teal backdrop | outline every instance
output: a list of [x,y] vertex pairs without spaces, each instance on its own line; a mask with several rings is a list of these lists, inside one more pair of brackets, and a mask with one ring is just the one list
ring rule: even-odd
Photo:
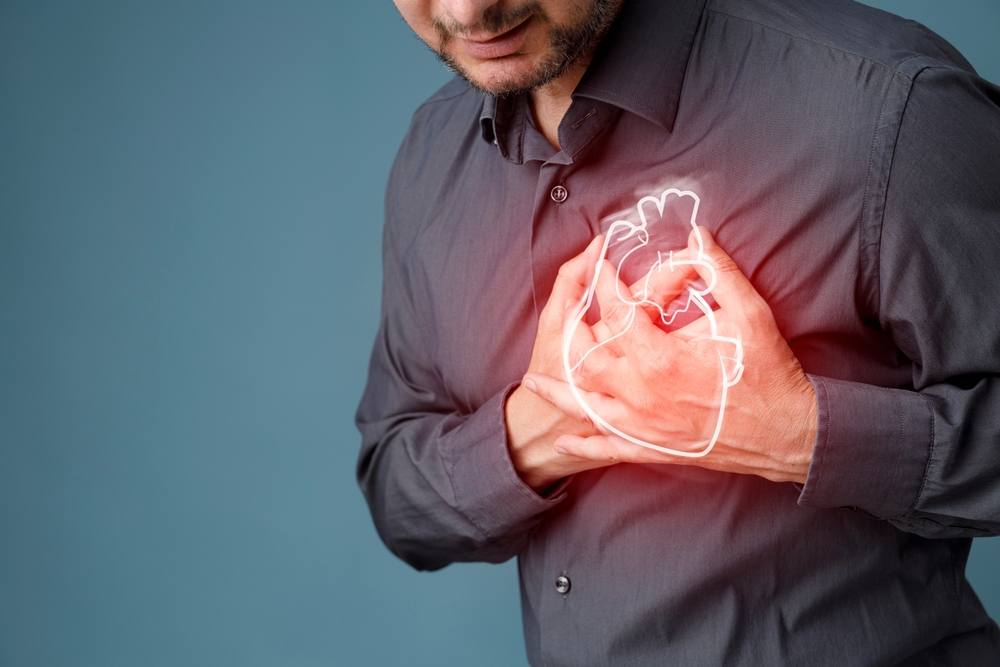
[[[0,0],[0,666],[312,665],[505,666],[524,664],[515,565],[465,565],[419,574],[395,559],[379,542],[352,475],[359,441],[352,423],[378,314],[383,184],[412,111],[449,76],[410,33],[388,0],[366,2],[177,0],[170,2]],[[882,0],[872,3],[922,21],[956,44],[986,78],[1000,82],[1000,4],[994,0]],[[969,574],[994,617],[1000,618],[1000,540],[976,541]]]

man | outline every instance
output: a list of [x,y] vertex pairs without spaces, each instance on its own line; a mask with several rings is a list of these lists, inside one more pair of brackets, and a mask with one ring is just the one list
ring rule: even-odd
[[[1000,635],[963,576],[972,537],[1000,533],[1000,274],[994,260],[1000,250],[1000,91],[979,78],[951,46],[921,27],[844,0],[395,0],[405,20],[465,81],[450,82],[417,112],[392,172],[386,198],[384,312],[357,421],[364,440],[357,472],[381,537],[396,554],[417,568],[435,569],[454,561],[519,559],[525,638],[532,665],[999,664]],[[584,361],[576,339],[564,346],[567,318],[585,293],[599,257],[599,234],[639,200],[677,187],[700,196],[699,232],[666,224],[665,247],[706,256],[718,277],[712,291],[719,318],[742,340],[745,371],[728,395],[718,443],[703,458],[668,455],[596,428],[567,383],[569,379],[640,440],[691,453],[701,445],[719,399],[690,389],[708,371],[703,338],[657,327],[648,312],[635,311],[636,329]],[[623,329],[629,316],[610,296],[614,284],[598,285],[600,321],[590,318],[581,335],[600,341]]]

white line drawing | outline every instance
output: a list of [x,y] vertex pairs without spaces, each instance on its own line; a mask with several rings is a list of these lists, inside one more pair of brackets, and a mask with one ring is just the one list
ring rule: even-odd
[[[597,427],[607,433],[611,433],[636,444],[671,455],[690,458],[702,457],[708,454],[716,444],[722,427],[729,388],[737,384],[743,375],[743,347],[740,339],[720,335],[715,314],[705,297],[715,288],[717,276],[716,270],[704,251],[704,241],[697,224],[697,215],[701,200],[693,191],[670,188],[663,191],[660,196],[645,196],[637,202],[640,225],[624,220],[618,220],[612,223],[606,234],[601,254],[597,261],[591,283],[564,332],[563,355],[564,370],[573,396]],[[692,304],[699,309],[708,322],[711,340],[734,345],[735,355],[730,357],[718,353],[721,370],[721,397],[718,415],[712,436],[702,448],[695,451],[682,451],[642,440],[611,424],[595,412],[574,380],[573,373],[592,352],[626,333],[634,321],[636,307],[652,306],[659,312],[661,321],[670,326],[678,315],[689,310]],[[641,295],[622,295],[621,290],[623,265],[632,254],[649,244],[649,232],[644,205],[653,203],[662,217],[669,196],[693,199],[693,206],[689,223],[695,234],[698,249],[694,259],[675,260],[671,249],[665,263],[662,251],[657,251],[657,258],[645,273],[645,284]],[[607,258],[609,247],[633,237],[639,242],[623,256],[616,267],[617,297],[631,309],[626,326],[619,332],[592,347],[574,364],[569,363],[570,342],[592,303],[603,262]],[[679,265],[696,265],[705,268],[711,277],[704,288],[696,288],[689,283],[685,289],[688,297],[684,306],[668,314],[659,304],[649,299],[650,292],[649,279],[654,270],[659,271],[666,265],[671,272]],[[727,372],[727,361],[732,369]]]

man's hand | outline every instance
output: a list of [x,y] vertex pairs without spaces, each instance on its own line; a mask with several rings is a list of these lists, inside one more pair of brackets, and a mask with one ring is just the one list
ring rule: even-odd
[[[566,435],[587,437],[599,434],[588,418],[565,413],[530,390],[523,383],[510,394],[505,405],[505,416],[511,460],[521,479],[533,489],[540,490],[563,478],[584,470],[609,465],[607,461],[600,461],[558,452],[554,445],[557,438]],[[582,254],[570,260],[561,267],[548,302],[541,314],[529,368],[530,375],[552,379],[564,377],[562,357],[563,325],[567,309],[580,301],[592,278],[594,266],[600,254],[604,237],[597,237]]]
[[[529,378],[511,393],[504,405],[510,455],[515,469],[523,481],[535,490],[541,490],[559,480],[582,471],[614,464],[616,460],[573,455],[556,447],[559,436],[574,435],[585,438],[600,434],[586,415],[564,411],[537,395],[532,382]],[[528,372],[531,377],[564,378],[562,352],[564,341],[563,329],[567,312],[577,307],[593,278],[593,271],[601,252],[604,237],[598,235],[583,253],[565,263],[560,269],[547,304],[541,314]],[[668,301],[678,294],[686,281],[696,277],[691,267],[683,267],[672,273],[665,272],[649,277],[633,286],[632,293],[642,292],[660,301]],[[623,450],[629,450],[629,456],[622,459],[632,461],[663,461],[651,450],[624,442]],[[593,327],[593,333],[603,340],[613,335],[601,321]]]
[[[713,450],[701,459],[671,456],[611,435],[568,432],[555,440],[555,454],[591,462],[590,468],[624,461],[690,464],[722,471],[759,475],[773,481],[805,482],[816,433],[817,411],[814,389],[778,330],[769,307],[705,228],[701,228],[705,253],[716,270],[716,283],[712,294],[721,309],[715,313],[719,326],[742,341],[744,370],[741,382],[729,388],[721,432]],[[630,291],[618,284],[613,271],[603,271],[596,292],[603,320],[592,328],[581,322],[569,354],[576,359],[612,332],[627,331],[613,340],[614,344],[601,346],[587,354],[575,370],[574,381],[585,393],[586,402],[607,422],[644,441],[683,451],[698,451],[708,440],[720,407],[717,378],[721,378],[719,342],[707,336],[706,317],[670,334],[655,326],[648,310],[630,308],[617,297]],[[554,372],[532,367],[522,383],[579,423],[587,416],[564,380],[561,369]],[[694,266],[706,281],[711,283],[710,271]],[[582,257],[591,257],[593,246]],[[555,309],[552,299],[546,309]]]

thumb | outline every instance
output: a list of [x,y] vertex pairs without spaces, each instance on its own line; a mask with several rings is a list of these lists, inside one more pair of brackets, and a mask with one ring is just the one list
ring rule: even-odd
[[547,303],[543,311],[542,318],[551,329],[556,330],[561,328],[565,312],[570,305],[580,301],[589,287],[604,244],[604,236],[596,236],[582,253],[564,263],[560,268]]
[[741,312],[765,305],[762,298],[734,261],[717,243],[709,230],[704,227],[696,227],[689,235],[689,247],[702,261],[693,262],[694,268],[710,288],[711,294],[722,309],[732,312]]

